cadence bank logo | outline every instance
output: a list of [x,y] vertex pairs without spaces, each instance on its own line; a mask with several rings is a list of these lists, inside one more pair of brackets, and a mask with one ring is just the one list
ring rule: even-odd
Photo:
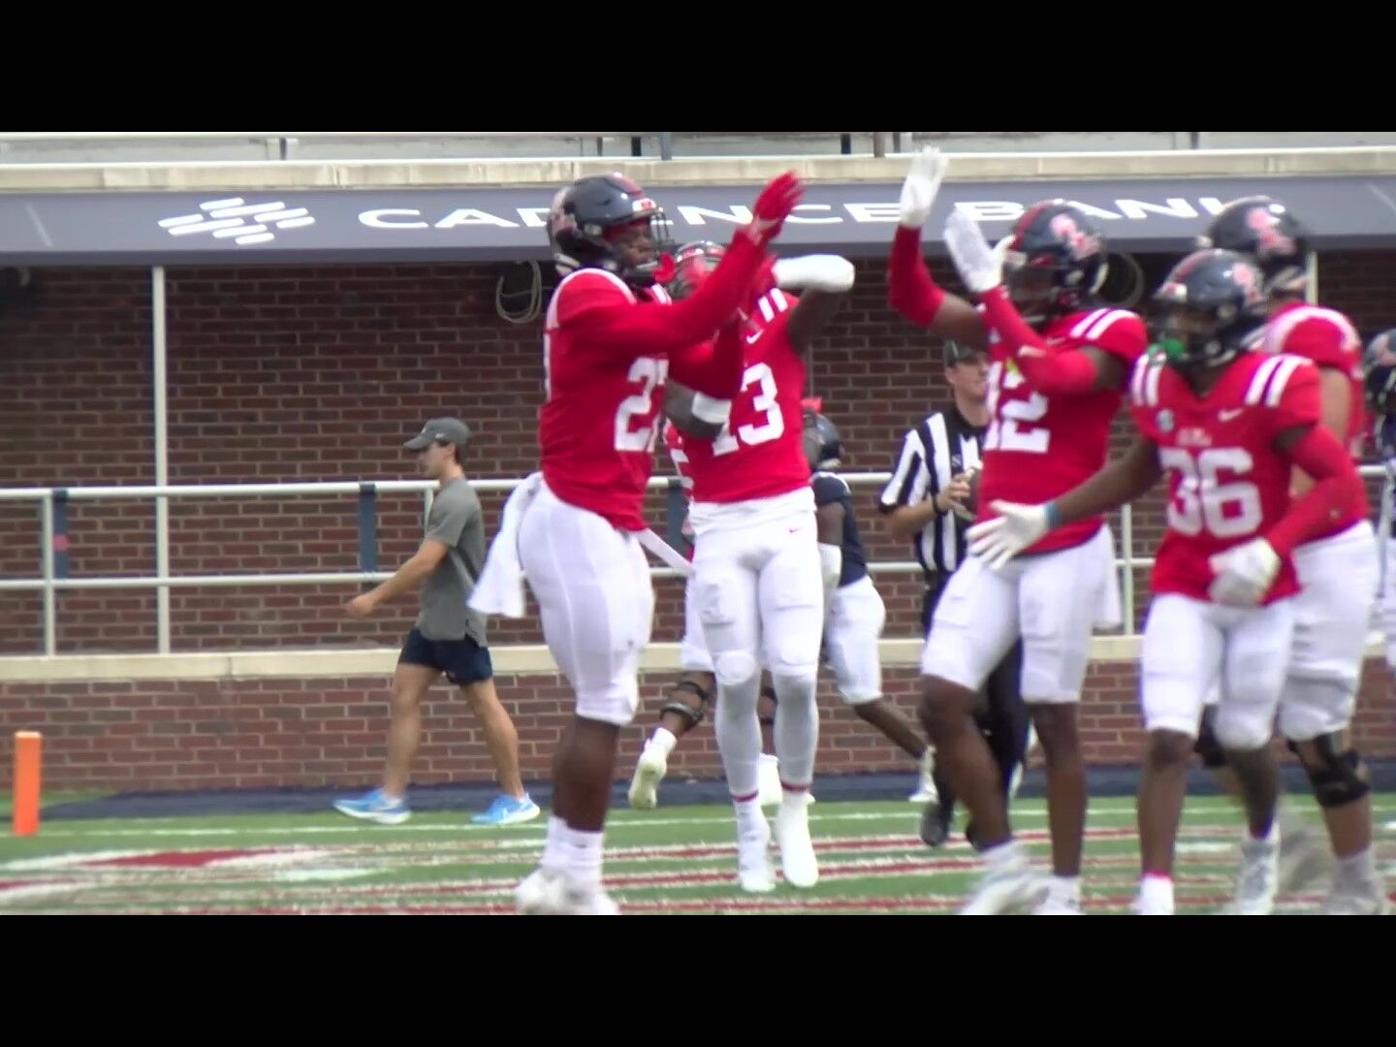
[[239,197],[200,203],[198,213],[162,219],[158,224],[174,237],[206,233],[218,240],[231,239],[238,245],[265,243],[276,238],[272,228],[285,230],[314,224],[315,220],[304,207],[289,208],[281,201],[251,204]]

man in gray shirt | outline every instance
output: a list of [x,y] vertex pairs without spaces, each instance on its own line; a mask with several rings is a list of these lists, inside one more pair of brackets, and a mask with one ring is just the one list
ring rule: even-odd
[[353,618],[366,618],[381,604],[423,583],[421,610],[401,652],[393,678],[387,760],[383,786],[362,796],[337,800],[333,806],[344,814],[385,824],[401,824],[411,815],[405,797],[409,773],[421,731],[420,701],[442,673],[464,693],[481,725],[502,789],[488,810],[471,818],[476,824],[503,825],[529,821],[541,813],[523,788],[519,769],[517,731],[495,692],[483,618],[466,607],[485,558],[484,524],[479,499],[465,478],[460,456],[471,435],[467,425],[456,418],[431,419],[404,447],[416,453],[422,473],[441,484],[426,522],[426,535],[417,553],[388,580],[347,602],[345,609]]

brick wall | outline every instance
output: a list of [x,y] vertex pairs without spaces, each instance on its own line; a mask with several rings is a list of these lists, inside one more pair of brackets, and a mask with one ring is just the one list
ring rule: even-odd
[[[472,477],[521,476],[536,464],[534,430],[542,367],[537,324],[511,326],[494,312],[495,284],[503,265],[372,266],[168,270],[169,475],[172,483],[410,478],[412,462],[399,445],[428,416],[460,413],[477,431],[468,467]],[[153,483],[150,282],[147,269],[37,270],[38,297],[0,314],[0,486]],[[377,761],[382,681],[279,681],[155,689],[143,684],[18,687],[4,691],[0,731],[32,724],[58,729],[38,699],[63,697],[72,728],[73,754],[105,752],[85,715],[131,713],[99,740],[143,739],[139,709],[179,708],[177,701],[276,702],[298,710],[308,738],[271,759],[240,724],[208,748],[219,753],[248,739],[254,771],[220,772],[222,782],[331,780]],[[946,394],[931,341],[888,310],[881,262],[860,263],[857,291],[812,354],[811,388],[843,431],[850,471],[887,470],[902,431]],[[173,501],[171,507],[172,569],[177,573],[354,569],[357,550],[355,498]],[[173,649],[397,644],[415,609],[410,600],[366,623],[341,615],[345,586],[172,590]],[[69,508],[71,570],[76,577],[154,573],[153,505],[141,502],[80,503]],[[149,590],[62,592],[58,602],[59,653],[154,650],[156,601]],[[1365,333],[1396,325],[1396,252],[1325,254],[1320,271],[1324,301],[1349,313]],[[0,578],[38,575],[38,513],[32,504],[0,503]],[[410,554],[420,537],[421,496],[386,496],[380,500],[380,563],[390,570]],[[38,594],[0,593],[0,654],[37,653],[43,642]],[[59,780],[94,781],[97,767],[114,783],[184,783],[184,778],[151,777],[168,759],[54,764]],[[878,582],[889,607],[888,636],[916,633],[919,584],[908,576],[882,576]],[[475,775],[467,719],[443,725],[436,773]],[[872,558],[907,559],[910,550],[883,534],[868,487],[855,494]],[[561,699],[555,683],[529,680],[507,689],[526,696],[520,722],[549,730],[542,705]],[[655,637],[676,640],[681,628],[680,588],[661,581]],[[1162,520],[1157,496],[1135,513],[1138,549],[1151,548]],[[848,720],[852,748],[832,750],[830,770],[843,752],[881,751],[878,743],[839,710],[828,721]],[[538,642],[536,626],[529,621],[498,626],[493,642]],[[357,725],[321,731],[317,704],[362,710],[329,718]],[[491,530],[503,498],[484,497]],[[161,750],[133,743],[125,748],[138,757]],[[1147,599],[1146,572],[1139,572],[1138,605]],[[363,744],[368,756],[327,753]],[[663,496],[655,495],[650,517],[662,520]],[[549,737],[526,734],[525,745],[549,745]]]
[[[0,789],[8,785],[13,731],[38,726],[43,732],[45,789],[167,790],[302,785],[355,785],[374,781],[381,773],[387,717],[386,678],[117,682],[0,685]],[[1136,665],[1116,662],[1091,665],[1081,723],[1089,760],[1100,765],[1137,763],[1142,741],[1136,699]],[[488,780],[493,774],[481,733],[464,702],[451,690],[441,685],[431,691],[424,709],[424,735],[413,779],[421,783]],[[558,677],[498,678],[499,693],[518,725],[523,773],[527,780],[547,780],[553,750],[571,713],[569,691]],[[820,774],[905,770],[909,784],[914,764],[840,704],[826,680],[821,683]],[[1367,664],[1355,733],[1358,746],[1372,757],[1396,757],[1396,728],[1389,673],[1381,662]],[[707,722],[682,742],[670,764],[672,776],[719,777],[721,772],[712,725]],[[649,712],[623,731],[619,776],[627,779],[653,721],[654,700],[669,677],[653,673],[641,681]],[[901,667],[886,674],[887,693],[909,714],[915,713],[915,670]]]

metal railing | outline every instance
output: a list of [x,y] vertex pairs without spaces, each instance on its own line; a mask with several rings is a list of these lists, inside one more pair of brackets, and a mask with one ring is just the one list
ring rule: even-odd
[[[239,159],[286,161],[306,159],[306,145],[311,145],[316,159],[334,159],[334,143],[340,144],[341,159],[361,158],[364,151],[402,158],[399,149],[416,144],[417,151],[434,155],[485,158],[475,143],[505,142],[511,155],[517,142],[566,143],[572,156],[656,157],[667,162],[675,157],[673,131],[580,132],[576,131],[502,132],[0,132],[0,163],[29,163],[49,161],[53,155],[85,149],[127,152],[145,150],[151,160],[156,152],[175,150],[236,152]],[[871,155],[879,158],[911,147],[911,132],[720,132],[723,138],[790,140],[828,142],[827,155],[855,155],[855,136],[868,139]],[[539,158],[556,158],[560,150],[554,146]]]
[[1051,151],[1196,150],[1210,148],[1284,148],[1338,145],[1350,147],[1394,141],[1392,132],[912,132],[754,131],[748,132],[598,131],[282,132],[191,131],[91,132],[0,132],[0,164],[88,163],[97,161],[167,163],[226,161],[260,162],[442,159],[573,159],[604,156],[672,160],[727,155],[889,156],[912,151],[920,144],[934,142],[952,151],[1044,149]]
[[[164,592],[176,588],[334,584],[358,584],[386,580],[392,573],[376,570],[376,499],[379,494],[423,494],[425,511],[429,512],[437,482],[424,480],[391,481],[188,485],[0,488],[0,502],[37,502],[41,536],[41,577],[24,579],[0,579],[0,591],[43,592],[43,654],[57,655],[57,591],[64,590],[154,589]],[[321,572],[170,575],[168,513],[157,514],[156,537],[156,575],[70,578],[58,576],[55,545],[59,507],[70,501],[237,497],[334,497],[350,495],[359,496],[359,571]],[[1128,504],[1120,509],[1120,554],[1115,560],[1117,570],[1122,569],[1122,606],[1127,617],[1125,635],[1134,635],[1135,569],[1153,566],[1153,557],[1135,557],[1132,511]],[[157,603],[157,649],[161,654],[170,652],[170,618],[168,600]],[[876,574],[920,573],[917,561],[869,561],[868,570]],[[473,489],[483,492],[511,492],[523,479],[471,479]],[[887,472],[840,473],[850,485],[885,485],[892,475]],[[1387,534],[1391,483],[1389,477],[1379,502],[1379,531]],[[649,488],[671,491],[671,506],[679,491],[677,477],[659,476],[650,479]],[[1364,465],[1359,470],[1364,478],[1388,477],[1382,465]],[[678,573],[672,568],[651,566],[652,578],[673,577]]]

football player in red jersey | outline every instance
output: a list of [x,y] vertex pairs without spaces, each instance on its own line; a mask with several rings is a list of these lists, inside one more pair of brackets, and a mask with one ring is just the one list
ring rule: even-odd
[[[733,401],[730,420],[710,440],[685,438],[686,474],[691,478],[689,520],[695,533],[694,582],[698,612],[719,689],[715,727],[737,819],[739,884],[747,891],[769,891],[776,885],[768,853],[771,832],[759,805],[760,727],[756,713],[762,664],[770,670],[777,703],[774,738],[783,794],[774,829],[786,881],[797,887],[812,887],[819,877],[806,815],[819,725],[814,699],[827,589],[837,585],[839,566],[817,542],[814,498],[803,443],[804,352],[837,308],[854,279],[852,264],[836,256],[809,256],[775,261],[770,285],[759,288],[744,308],[741,328],[720,332],[718,342],[737,336],[743,351],[742,391]],[[709,279],[707,258],[701,252],[688,261],[678,280],[703,288]],[[798,299],[781,288],[804,288],[808,293]]]
[[638,702],[637,666],[651,629],[653,591],[641,543],[648,535],[642,511],[645,486],[651,471],[664,380],[669,372],[701,394],[694,410],[720,424],[740,386],[741,362],[735,341],[724,344],[712,337],[751,296],[751,283],[766,259],[766,246],[802,197],[799,179],[788,173],[772,181],[755,201],[753,222],[736,233],[723,261],[696,294],[674,304],[655,280],[661,266],[660,210],[635,183],[620,175],[584,178],[557,193],[547,223],[555,260],[564,277],[549,302],[544,335],[546,399],[540,413],[541,482],[518,523],[517,559],[535,596],[549,649],[576,695],[576,711],[553,760],[554,808],[540,865],[515,891],[518,907],[532,913],[614,914],[616,905],[601,889],[602,842],[619,732],[633,717]]
[[[1385,890],[1373,856],[1370,775],[1349,737],[1379,575],[1377,543],[1365,495],[1343,515],[1293,554],[1302,592],[1295,598],[1295,637],[1278,718],[1279,730],[1304,766],[1322,814],[1336,862],[1322,912],[1329,914],[1376,914],[1385,910]],[[1308,232],[1283,203],[1265,195],[1234,200],[1214,217],[1202,239],[1210,246],[1240,252],[1254,259],[1264,275],[1269,309],[1259,348],[1272,353],[1287,353],[1310,360],[1320,370],[1322,423],[1359,458],[1366,430],[1361,341],[1351,321],[1340,312],[1309,303]],[[1282,819],[1279,892],[1299,888],[1305,871],[1322,872],[1326,859],[1297,818]],[[1220,754],[1205,716],[1198,747],[1209,766],[1217,766]],[[1313,483],[1308,476],[1296,470],[1292,491],[1302,495]]]
[[[684,588],[684,627],[679,650],[680,678],[664,692],[657,725],[643,747],[628,788],[628,801],[635,809],[653,809],[658,806],[658,788],[668,771],[669,760],[679,740],[699,725],[707,715],[716,690],[716,679],[698,611],[696,582],[690,573]],[[689,434],[683,434],[670,417],[666,420],[664,440],[686,497],[693,483],[687,469],[684,439],[711,439],[718,427],[694,430],[691,414],[692,391],[671,380],[666,385],[666,412],[688,418]],[[781,796],[777,762],[768,732],[774,724],[774,696],[768,672],[763,675],[759,712],[763,733],[763,750],[759,764],[759,802],[763,808],[779,804]],[[693,533],[686,511],[681,531],[692,547]],[[704,247],[720,252],[720,246],[704,242]]]
[[[810,482],[815,498],[820,544],[831,546],[820,554],[824,558],[836,553],[841,564],[839,583],[828,602],[823,635],[826,659],[835,676],[841,697],[859,717],[874,726],[916,760],[924,761],[927,748],[914,723],[883,697],[878,643],[885,615],[884,605],[867,571],[861,536],[851,507],[848,484],[828,469],[840,464],[841,440],[836,426],[820,412],[822,400],[804,400],[804,448],[812,473]],[[632,778],[629,794],[631,805],[646,810],[657,805],[656,789],[677,741],[704,719],[715,680],[698,613],[696,586],[691,578],[685,592],[685,631],[680,647],[681,680],[668,691],[658,727],[647,743]],[[782,792],[778,778],[767,778],[778,767],[777,757],[761,754],[759,800],[762,808],[780,803]],[[665,438],[683,485],[691,485],[683,438],[672,424]],[[774,693],[764,680],[761,693],[775,709]],[[775,722],[763,712],[762,727]]]
[[[1220,692],[1214,730],[1232,765],[1248,768],[1241,778],[1250,833],[1237,901],[1241,913],[1264,914],[1273,907],[1276,855],[1273,827],[1279,784],[1269,746],[1289,658],[1299,585],[1293,560],[1294,550],[1329,528],[1363,498],[1361,481],[1344,446],[1320,423],[1319,372],[1301,357],[1249,351],[1266,317],[1262,273],[1248,258],[1232,252],[1205,249],[1176,265],[1155,296],[1162,309],[1161,350],[1139,360],[1130,379],[1132,414],[1141,434],[1124,455],[1084,483],[1049,503],[1027,506],[998,500],[988,508],[997,516],[970,529],[976,555],[1005,564],[1053,531],[1138,498],[1167,473],[1171,484],[1166,533],[1157,553],[1141,657],[1141,702],[1147,735],[1138,805],[1142,876],[1136,912],[1169,915],[1175,910],[1171,867],[1189,760],[1208,691]],[[1306,495],[1290,499],[1290,474],[1296,465],[1316,481]]]
[[[684,588],[685,629],[680,644],[680,679],[666,691],[656,730],[646,742],[636,766],[628,792],[628,801],[637,809],[654,809],[658,803],[658,787],[667,772],[669,759],[678,741],[705,718],[716,689],[716,679],[699,618],[696,581],[690,574]],[[685,439],[713,440],[721,430],[721,426],[702,421],[693,414],[694,391],[673,379],[666,383],[664,441],[687,499],[691,498],[692,480],[684,447]],[[703,278],[719,264],[725,249],[711,241],[693,241],[678,248],[674,254],[674,270],[666,289],[677,302],[691,295]],[[779,803],[781,793],[775,756],[763,751],[760,767],[759,803],[764,807]],[[767,674],[760,691],[769,708],[761,719],[763,727],[774,726],[773,695]],[[686,512],[682,531],[692,545],[693,531]],[[757,286],[764,290],[771,278],[768,272],[757,276]]]
[[[952,576],[935,611],[922,659],[924,690],[920,714],[946,772],[970,813],[987,874],[964,909],[966,913],[1002,912],[1035,903],[1040,914],[1072,914],[1080,912],[1080,869],[1087,797],[1076,715],[1092,627],[1118,613],[1113,541],[1098,515],[1046,536],[1022,559],[995,571],[971,555]],[[991,420],[984,443],[978,514],[983,519],[992,500],[1042,502],[1064,493],[1105,464],[1110,426],[1130,369],[1146,346],[1142,319],[1128,310],[1096,307],[1091,296],[1105,276],[1106,244],[1080,209],[1056,199],[1029,208],[1000,247],[991,250],[973,221],[960,211],[950,215],[945,238],[965,286],[980,299],[977,307],[935,286],[921,252],[921,228],[929,216],[946,162],[930,149],[915,160],[902,191],[901,217],[890,258],[890,301],[905,317],[937,334],[990,352],[989,401]],[[1022,698],[1028,704],[1045,757],[1053,875],[1045,886],[1032,871],[1009,826],[999,767],[972,719],[975,694],[1021,634],[1023,643]]]

